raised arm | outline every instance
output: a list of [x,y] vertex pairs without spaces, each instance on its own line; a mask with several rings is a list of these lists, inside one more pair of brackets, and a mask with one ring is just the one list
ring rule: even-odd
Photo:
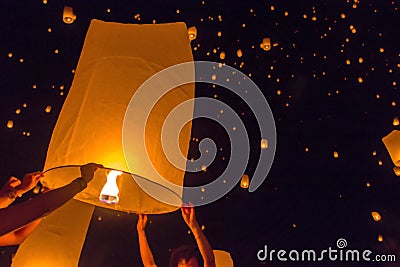
[[19,229],[28,224],[58,208],[67,202],[79,192],[86,188],[88,182],[92,180],[95,170],[102,165],[91,163],[81,167],[81,173],[82,177],[76,179],[68,185],[51,191],[45,194],[40,195],[35,198],[0,210],[0,234],[0,239],[6,234]]
[[138,214],[137,230],[138,234],[140,253],[144,267],[154,267],[158,266],[155,263],[154,258],[148,243],[147,238],[145,231],[145,229],[148,219],[147,215],[142,214]]
[[215,260],[213,252],[211,247],[206,237],[200,227],[196,219],[195,214],[194,207],[192,206],[185,206],[181,208],[182,216],[184,220],[191,230],[194,236],[204,262],[204,267],[215,267]]
[[34,188],[37,184],[40,178],[43,177],[43,173],[39,172],[34,173],[26,174],[22,181],[15,177],[10,177],[6,183],[0,190],[0,209],[7,207],[16,199],[16,197],[20,196]]

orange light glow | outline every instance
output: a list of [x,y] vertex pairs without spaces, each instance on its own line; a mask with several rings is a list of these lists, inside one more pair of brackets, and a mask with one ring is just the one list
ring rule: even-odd
[[117,177],[121,175],[122,173],[123,172],[119,171],[112,170],[107,176],[107,181],[103,188],[102,189],[99,198],[100,201],[110,204],[114,204],[119,202],[119,198],[118,193],[119,195],[119,189],[116,182]]

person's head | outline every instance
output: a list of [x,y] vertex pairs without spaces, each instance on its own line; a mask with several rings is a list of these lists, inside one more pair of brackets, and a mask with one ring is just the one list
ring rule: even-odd
[[170,255],[169,267],[197,267],[199,266],[197,249],[191,246],[184,245],[177,248],[173,250],[171,256]]

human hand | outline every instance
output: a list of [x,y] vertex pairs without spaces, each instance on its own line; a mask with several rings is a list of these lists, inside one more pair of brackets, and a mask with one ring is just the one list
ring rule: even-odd
[[18,189],[19,190],[23,193],[27,192],[34,188],[37,184],[39,182],[40,178],[44,176],[42,172],[33,172],[35,173],[30,173],[25,175],[22,180],[22,181],[19,186]]
[[94,163],[87,163],[89,164],[82,165],[80,168],[81,173],[81,177],[85,180],[86,183],[88,183],[92,180],[94,176],[94,172],[99,168],[103,167],[102,165]]
[[12,190],[16,191],[16,189],[21,183],[21,182],[18,178],[14,177],[10,177],[8,181],[5,184],[0,190],[0,194],[2,195],[6,195]]
[[182,216],[185,222],[189,227],[191,229],[198,228],[198,224],[195,216],[195,212],[194,208],[192,204],[184,204],[181,208]]
[[137,230],[138,232],[142,232],[144,231],[147,224],[148,218],[146,214],[138,214]]

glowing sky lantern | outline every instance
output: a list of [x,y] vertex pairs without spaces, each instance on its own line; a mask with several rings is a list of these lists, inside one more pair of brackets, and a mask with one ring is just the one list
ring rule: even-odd
[[68,6],[65,6],[63,12],[63,19],[64,23],[68,24],[72,24],[76,19],[76,15],[73,12],[73,8]]
[[189,40],[191,41],[196,39],[197,35],[197,28],[193,26],[193,27],[188,28],[188,32]]
[[269,51],[271,48],[271,43],[270,38],[263,38],[263,40],[261,44],[260,43],[260,48],[261,48],[266,51]]
[[393,169],[393,170],[396,175],[396,176],[400,176],[400,167],[395,166]]
[[383,138],[382,139],[383,142],[395,166],[394,165],[394,170],[395,174],[399,176],[400,174],[399,170],[400,166],[400,131],[396,130],[393,130],[392,132]]
[[261,149],[267,149],[268,147],[268,140],[266,139],[261,139]]
[[[183,183],[185,170],[176,168],[171,162],[185,166],[190,141],[191,123],[186,124],[179,133],[179,137],[173,134],[168,137],[162,136],[163,145],[177,144],[180,151],[178,157],[171,155],[166,156],[161,145],[161,134],[164,122],[172,110],[181,103],[194,98],[194,84],[186,84],[175,88],[159,99],[147,116],[147,121],[129,121],[137,131],[128,133],[133,149],[127,152],[122,139],[124,117],[130,101],[144,81],[167,67],[184,62],[192,62],[193,58],[185,23],[151,24],[122,24],[92,20],[83,47],[72,85],[58,118],[48,149],[44,170],[48,170],[41,182],[49,188],[57,188],[67,184],[80,175],[79,166],[88,162],[100,163],[105,167],[97,170],[93,179],[85,190],[78,194],[64,206],[47,216],[19,248],[11,266],[39,266],[43,267],[58,266],[78,266],[80,255],[95,206],[126,212],[149,214],[161,214],[178,210],[182,203]],[[143,186],[150,190],[156,190],[166,201],[159,201],[142,190]],[[138,101],[134,108],[138,115],[150,105],[145,101]],[[134,159],[134,163],[126,163],[126,152]],[[193,113],[193,105],[189,105],[187,111],[184,115]],[[186,74],[194,77],[194,65],[193,71],[189,70]],[[167,77],[162,82],[169,82],[175,77]],[[160,37],[163,41],[163,46],[159,45]]]
[[394,117],[393,120],[393,126],[399,126],[400,124],[399,118],[398,117]]
[[378,212],[374,211],[372,212],[371,213],[372,218],[373,216],[374,221],[380,221],[381,220],[381,216]]
[[240,185],[242,188],[248,188],[249,186],[249,176],[247,174],[243,174]]
[[226,53],[223,51],[221,51],[220,54],[220,59],[223,60],[226,58]]
[[12,120],[8,120],[7,124],[7,128],[11,128],[9,129],[13,128],[14,124]]

